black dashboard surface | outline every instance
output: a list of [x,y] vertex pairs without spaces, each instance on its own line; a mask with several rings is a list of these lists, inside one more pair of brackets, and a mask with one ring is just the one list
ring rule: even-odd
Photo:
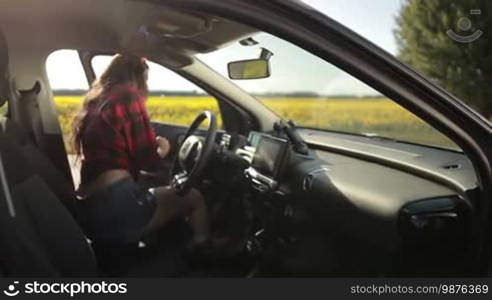
[[397,242],[399,238],[397,225],[399,212],[407,204],[416,201],[457,195],[452,189],[405,172],[377,164],[337,154],[320,151],[314,151],[319,160],[303,162],[290,169],[289,184],[298,196],[298,201],[303,203],[312,212],[317,215],[318,220],[330,227],[335,225],[337,230],[363,240],[369,240],[371,244],[377,244],[381,247],[389,249],[397,247]]
[[[412,203],[434,199],[447,198],[456,199],[466,207],[471,207],[466,192],[477,187],[473,166],[462,153],[387,141],[369,141],[363,137],[319,133],[307,130],[300,130],[301,135],[311,146],[313,159],[299,159],[289,167],[285,177],[286,183],[297,202],[305,206],[325,228],[330,228],[352,238],[365,241],[365,245],[373,245],[385,253],[391,252],[399,248],[402,239],[398,224],[398,218],[403,208]],[[445,166],[457,166],[451,168]]]

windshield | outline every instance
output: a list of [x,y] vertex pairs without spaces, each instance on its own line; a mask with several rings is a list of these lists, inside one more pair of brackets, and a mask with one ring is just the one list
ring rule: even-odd
[[283,119],[294,121],[298,126],[321,130],[342,132],[372,136],[382,136],[401,141],[455,149],[459,149],[457,145],[435,129],[393,101],[367,85],[329,63],[290,43],[265,33],[261,33],[252,37],[259,44],[248,46],[237,43],[211,53],[197,56],[198,58],[224,76],[228,76],[227,66],[229,62],[241,60],[259,58],[263,47],[274,54],[270,57],[270,77],[261,79],[233,80],[241,88],[253,95]]

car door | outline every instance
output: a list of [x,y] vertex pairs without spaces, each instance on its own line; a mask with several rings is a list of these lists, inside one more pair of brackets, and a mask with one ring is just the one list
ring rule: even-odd
[[432,83],[429,79],[407,66],[373,44],[308,6],[296,1],[273,1],[262,4],[262,11],[278,7],[279,18],[272,18],[270,14],[267,19],[257,14],[255,22],[266,21],[275,28],[271,30],[297,43],[323,58],[328,59],[334,64],[393,98],[396,102],[444,133],[460,146],[471,162],[478,179],[477,188],[474,192],[474,205],[472,230],[473,234],[471,269],[480,274],[490,274],[491,243],[492,215],[492,150],[492,127],[490,122],[448,92]]
[[[379,91],[444,134],[464,151],[476,176],[476,185],[471,191],[473,202],[471,231],[472,235],[470,260],[474,274],[485,274],[490,253],[489,243],[491,225],[492,173],[492,129],[490,123],[456,98],[384,51],[336,22],[299,1],[226,1],[216,2],[187,0],[174,3],[168,0],[167,5],[174,5],[182,9],[197,10],[231,19],[273,34],[302,48],[331,63],[347,73]],[[334,145],[335,139],[322,138],[322,134],[316,131],[306,131],[305,136],[310,136],[308,142],[312,148],[320,150],[320,154],[342,154],[339,162],[347,164],[347,153],[356,158],[356,163],[382,166],[376,157],[390,161],[392,156],[387,153],[377,153],[385,147],[378,143],[385,143],[384,139],[376,142],[370,158],[361,159],[361,152],[354,149],[353,145],[365,146],[366,142],[370,144],[368,136],[359,141],[348,139],[345,135],[342,139],[344,144]],[[405,150],[389,151],[400,157],[393,157],[393,162],[399,165],[404,165]],[[341,248],[351,251],[357,258],[358,249],[365,244],[347,243]],[[364,229],[369,227],[359,226],[354,233],[364,238]],[[420,180],[434,172],[421,173],[422,168],[417,167]],[[372,176],[360,179],[368,180],[376,178],[382,173],[374,172]],[[369,261],[375,258],[368,255],[364,260]],[[355,185],[351,191],[356,191],[360,186]],[[377,236],[365,236],[369,240]],[[356,177],[362,174],[350,173]],[[326,221],[333,215],[325,216]],[[342,172],[346,172],[348,168],[342,168]],[[371,223],[371,213],[367,220]],[[446,169],[447,165],[437,166]],[[390,175],[388,179],[396,178]]]

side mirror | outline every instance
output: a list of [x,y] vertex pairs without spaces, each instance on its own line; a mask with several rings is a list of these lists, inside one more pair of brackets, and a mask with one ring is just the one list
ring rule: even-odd
[[268,60],[259,58],[261,59],[254,59],[238,61],[228,63],[228,70],[229,78],[237,80],[256,79],[266,78],[270,76],[270,65]]

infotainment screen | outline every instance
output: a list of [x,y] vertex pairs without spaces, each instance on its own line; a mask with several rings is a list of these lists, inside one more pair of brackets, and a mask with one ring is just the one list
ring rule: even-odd
[[251,131],[249,134],[248,138],[248,142],[249,142],[251,146],[256,148],[262,136],[266,135],[265,134],[260,132],[255,131]]
[[257,171],[266,176],[273,178],[275,178],[277,175],[282,162],[285,156],[288,144],[286,140],[281,139],[266,135],[262,135],[259,140],[256,149],[252,163],[252,167]]

